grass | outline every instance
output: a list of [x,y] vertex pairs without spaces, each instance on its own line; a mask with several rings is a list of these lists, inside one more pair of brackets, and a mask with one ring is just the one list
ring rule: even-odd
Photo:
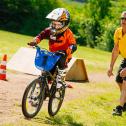
[[[89,90],[89,92],[88,96],[85,97],[84,94],[85,93],[81,94],[80,98],[75,99],[65,102],[64,103],[62,108],[58,114],[53,118],[48,116],[47,109],[47,107],[42,108],[42,110],[34,119],[30,120],[25,120],[22,118],[17,122],[13,124],[3,125],[1,126],[54,126],[52,125],[59,126],[123,126],[125,125],[125,121],[126,113],[123,114],[123,117],[113,117],[111,114],[112,110],[114,105],[116,105],[117,101],[116,101],[119,94],[117,89],[113,84],[107,83],[108,84],[102,83],[98,83],[92,84],[94,83],[89,84],[87,83],[83,86],[79,84],[84,90]],[[96,90],[100,90],[98,91],[96,93]],[[99,86],[100,84],[100,88]]]
[[[0,58],[4,55],[2,54],[7,54],[9,59],[13,56],[14,52],[15,54],[16,52],[19,48],[23,46],[24,47],[28,47],[27,44],[28,42],[32,41],[32,40],[34,37],[23,35],[18,34],[10,32],[0,30]],[[42,44],[44,47],[47,46],[47,43],[43,42],[43,44]]]
[[[61,109],[58,114],[54,117],[53,118],[48,116],[47,110],[47,106],[43,106],[42,111],[40,111],[38,115],[33,119],[29,120],[24,119],[23,116],[18,120],[14,123],[8,123],[0,125],[1,126],[54,126],[52,125],[59,126],[125,126],[125,122],[126,114],[124,112],[122,117],[113,117],[111,114],[113,107],[118,104],[119,92],[119,91],[114,81],[110,82],[106,80],[107,81],[101,82],[103,81],[92,81],[89,83],[83,83],[85,84],[79,83],[77,84],[75,89],[71,90],[69,89],[68,88],[67,93],[71,93],[75,95],[77,95],[77,97],[73,98],[68,98],[72,100],[65,99],[65,100]],[[91,72],[92,73],[99,74],[106,73],[110,61],[111,53],[95,49],[92,49],[85,47],[78,46],[78,50],[77,51],[74,55],[74,57],[83,58],[84,58],[85,63],[88,73],[89,76]],[[31,41],[33,37],[21,35],[13,33],[2,31],[0,31],[0,58],[4,53],[8,53],[9,60],[15,52],[22,46],[28,47],[27,46],[27,42]],[[48,48],[48,45],[46,41],[45,42],[41,42],[41,46],[44,47]],[[115,65],[115,70],[117,70],[117,67],[120,61],[120,57],[119,59]],[[17,106],[15,107],[19,107],[21,106]]]

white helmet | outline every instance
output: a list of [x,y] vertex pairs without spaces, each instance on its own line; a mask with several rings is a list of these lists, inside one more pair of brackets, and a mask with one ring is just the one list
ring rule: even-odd
[[46,18],[51,19],[49,20],[57,21],[62,23],[62,28],[58,29],[55,29],[55,33],[53,34],[57,34],[56,35],[61,33],[65,31],[68,27],[70,20],[70,15],[68,11],[69,10],[67,10],[64,8],[57,8],[55,9],[46,16]]

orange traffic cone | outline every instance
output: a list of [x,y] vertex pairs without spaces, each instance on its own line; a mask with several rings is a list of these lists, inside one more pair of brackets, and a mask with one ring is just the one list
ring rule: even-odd
[[0,65],[0,80],[6,80],[6,68],[7,60],[7,56],[6,53],[3,57],[3,58]]

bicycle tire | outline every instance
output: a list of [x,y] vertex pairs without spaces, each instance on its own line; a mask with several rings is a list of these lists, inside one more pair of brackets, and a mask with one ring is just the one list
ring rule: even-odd
[[[39,78],[38,78],[34,80],[26,87],[22,100],[22,109],[23,115],[27,118],[32,118],[36,116],[40,110],[42,106],[44,99],[45,92],[45,88],[43,87],[42,86],[42,85]],[[31,87],[37,84],[35,83],[38,83],[40,87],[40,95],[38,96],[39,98],[39,102],[37,108],[35,112],[31,114],[28,112],[26,104],[27,104],[27,100],[28,94],[29,93],[31,88],[33,88]]]
[[[53,92],[49,99],[48,108],[48,112],[50,116],[55,116],[58,112],[60,109],[64,99],[65,93],[65,86],[62,86],[61,88],[57,90],[55,86],[55,89],[53,89]],[[55,111],[53,107],[53,102],[55,99],[55,98],[59,99],[59,102],[56,109]],[[56,93],[59,93],[60,97],[58,98],[56,97]]]

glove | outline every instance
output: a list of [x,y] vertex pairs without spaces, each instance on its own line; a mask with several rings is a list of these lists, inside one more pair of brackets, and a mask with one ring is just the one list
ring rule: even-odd
[[38,44],[35,42],[29,42],[31,43],[26,43],[31,46],[36,46]]

